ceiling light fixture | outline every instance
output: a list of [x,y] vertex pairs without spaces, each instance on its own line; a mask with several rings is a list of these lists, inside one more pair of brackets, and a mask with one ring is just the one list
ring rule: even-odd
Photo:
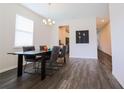
[[[42,20],[43,24],[52,26],[53,25],[55,24],[55,21],[50,18],[46,18],[48,19],[44,19]],[[51,3],[48,3],[48,7],[49,11],[48,9],[49,13],[51,8]]]
[[48,25],[54,25],[55,23],[56,22],[49,18],[47,19],[43,19],[42,22],[43,24]]

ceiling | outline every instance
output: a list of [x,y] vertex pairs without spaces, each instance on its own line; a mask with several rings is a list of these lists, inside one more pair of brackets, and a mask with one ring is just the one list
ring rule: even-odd
[[93,4],[89,3],[49,3],[51,4],[45,3],[30,3],[32,4],[25,3],[27,4],[23,3],[25,4],[21,4],[25,7],[30,9],[36,13],[40,15],[45,17],[50,18],[56,21],[60,21],[73,19],[85,17],[93,17],[91,16],[100,17],[104,17],[109,16],[109,13],[108,4],[102,3],[104,4],[98,3],[91,3]]

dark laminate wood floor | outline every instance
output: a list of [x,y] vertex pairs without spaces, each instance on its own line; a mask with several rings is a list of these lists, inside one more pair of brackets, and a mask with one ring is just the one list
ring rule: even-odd
[[0,74],[0,88],[4,88],[6,89],[10,88],[23,89],[58,89],[117,89],[122,88],[116,80],[109,71],[106,70],[102,65],[97,62],[97,60],[91,59],[78,59],[70,58],[65,66],[63,67],[53,75],[51,76],[47,76],[45,80],[41,81],[40,79],[40,75],[36,74],[35,75],[24,73],[22,77],[21,78],[17,78],[16,75],[16,69],[5,72]]
[[107,67],[105,68],[109,70],[108,71],[112,72],[112,56],[109,55],[102,51],[98,49],[98,58],[100,62],[101,63],[102,63],[104,67]]

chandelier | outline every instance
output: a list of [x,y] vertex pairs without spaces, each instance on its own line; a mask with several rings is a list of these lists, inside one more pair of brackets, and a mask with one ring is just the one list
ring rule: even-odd
[[48,19],[44,19],[42,20],[43,24],[47,25],[51,25],[50,26],[55,24],[55,21],[49,18]]
[[[55,24],[55,21],[50,18],[46,19],[44,19],[42,20],[43,24],[47,25],[51,25],[50,26]],[[51,3],[48,3],[48,9],[50,13],[52,6],[51,8]]]

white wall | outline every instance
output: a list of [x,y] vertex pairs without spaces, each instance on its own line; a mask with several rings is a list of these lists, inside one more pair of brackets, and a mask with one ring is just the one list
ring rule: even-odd
[[41,24],[43,17],[40,16],[25,8],[17,4],[0,4],[0,72],[2,72],[15,67],[17,66],[17,56],[9,55],[6,54],[9,52],[21,50],[19,49],[14,48],[15,31],[15,26],[16,14],[18,14],[28,18],[34,21],[34,45],[37,46],[41,45],[42,44],[46,44],[50,46],[50,41],[51,35],[50,37],[51,30],[52,28],[48,26],[46,26],[42,24]]
[[111,27],[112,43],[112,67],[113,71],[112,72],[113,74],[124,88],[124,12],[120,10],[124,9],[124,4],[110,4],[110,17]]
[[[59,34],[58,31],[59,33],[58,27],[61,26],[65,25],[69,25],[69,29],[70,33],[69,32],[70,38],[70,57],[81,58],[95,58],[96,60],[97,56],[97,43],[96,28],[96,18],[94,17],[90,18],[89,16],[89,18],[81,19],[71,20],[65,21],[58,23],[57,24],[54,28],[54,30],[52,32],[52,38],[53,36],[52,42],[54,42],[53,45],[58,45],[59,38]],[[75,31],[78,30],[89,30],[89,44],[76,44]]]
[[111,34],[110,27],[110,23],[108,23],[100,30],[98,38],[99,45],[99,49],[108,54],[111,55]]

